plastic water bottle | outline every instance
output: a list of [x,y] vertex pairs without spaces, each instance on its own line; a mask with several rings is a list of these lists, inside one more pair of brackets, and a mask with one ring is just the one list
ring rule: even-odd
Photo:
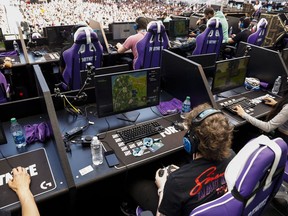
[[99,165],[103,163],[103,157],[102,144],[100,140],[99,140],[97,136],[95,136],[92,138],[91,147],[92,161],[94,165]]
[[12,135],[17,148],[20,148],[26,146],[26,140],[24,131],[21,125],[17,122],[16,118],[11,118],[11,123],[10,130]]
[[231,38],[233,31],[233,27],[232,25],[229,29],[229,35]]
[[272,93],[274,94],[278,94],[280,89],[281,83],[281,76],[278,76],[275,81],[272,89]]
[[14,49],[17,53],[17,55],[20,55],[20,52],[18,44],[15,39],[13,42],[13,45]]
[[190,96],[186,96],[186,98],[183,103],[182,105],[181,116],[180,114],[181,118],[185,118],[185,115],[191,111],[191,105]]

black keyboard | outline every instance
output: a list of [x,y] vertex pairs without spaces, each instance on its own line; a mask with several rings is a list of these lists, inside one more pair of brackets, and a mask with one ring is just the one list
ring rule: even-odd
[[147,137],[157,134],[163,131],[164,131],[164,127],[160,125],[157,121],[154,121],[146,123],[140,125],[134,126],[130,128],[122,130],[117,131],[117,133],[122,139],[125,144],[131,142]]
[[256,106],[256,104],[252,101],[249,99],[245,97],[240,97],[242,98],[234,99],[230,100],[223,103],[222,106],[225,109],[233,113],[235,113],[235,111],[233,111],[233,107],[236,105],[241,105],[244,110],[249,109],[250,109]]

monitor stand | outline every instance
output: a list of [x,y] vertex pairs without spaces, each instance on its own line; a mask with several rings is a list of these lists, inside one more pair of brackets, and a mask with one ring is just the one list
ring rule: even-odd
[[131,112],[122,113],[116,116],[117,118],[117,119],[130,122],[135,123],[137,120],[140,114],[140,112],[136,111],[129,111]]

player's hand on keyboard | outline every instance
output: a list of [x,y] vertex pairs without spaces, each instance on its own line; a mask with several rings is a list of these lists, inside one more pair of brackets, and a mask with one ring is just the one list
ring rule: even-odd
[[270,97],[267,97],[263,98],[263,101],[265,104],[273,106],[277,104],[277,101]]
[[233,111],[238,114],[238,115],[242,117],[245,113],[245,112],[241,105],[237,104],[233,107]]

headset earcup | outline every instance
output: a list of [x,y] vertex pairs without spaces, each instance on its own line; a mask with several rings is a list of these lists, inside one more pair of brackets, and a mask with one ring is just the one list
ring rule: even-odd
[[197,152],[198,148],[199,139],[198,138],[195,134],[190,132],[191,131],[188,131],[183,138],[183,146],[186,152],[190,154],[193,154]]
[[184,148],[187,153],[191,154],[191,152],[192,148],[191,143],[188,137],[184,136],[183,139],[183,144]]

